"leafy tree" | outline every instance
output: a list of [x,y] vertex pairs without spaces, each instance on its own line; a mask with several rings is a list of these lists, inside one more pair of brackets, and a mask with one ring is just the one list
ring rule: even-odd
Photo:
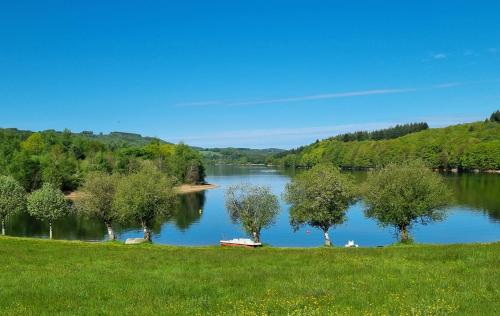
[[435,221],[442,220],[445,216],[444,208],[449,203],[450,195],[440,176],[432,171],[421,161],[416,160],[401,164],[391,164],[378,171],[371,173],[364,187],[363,195],[366,206],[365,211],[366,216],[376,219],[383,226],[393,226],[400,235],[401,242],[409,242],[409,229],[416,223],[426,224]]
[[52,225],[54,221],[66,215],[69,211],[69,205],[62,192],[55,186],[49,183],[44,183],[42,188],[31,193],[28,197],[27,202],[27,206],[29,214],[42,221],[48,221],[49,225],[49,238],[52,239]]
[[255,242],[260,242],[260,234],[261,230],[274,224],[280,209],[277,197],[271,191],[269,187],[257,186],[249,184],[241,184],[230,186],[225,193],[225,204],[230,217],[234,223],[238,223],[242,225],[245,231],[253,236]]
[[41,133],[32,133],[26,140],[21,143],[21,148],[25,151],[31,154],[37,154],[41,153],[44,148],[45,144],[43,137]]
[[9,176],[0,176],[0,217],[1,223],[2,235],[5,235],[5,221],[7,217],[16,212],[24,210],[26,203],[26,194],[24,189],[16,180]]
[[134,221],[140,223],[144,231],[144,239],[150,241],[152,240],[151,226],[155,218],[159,216],[169,216],[173,210],[176,197],[173,189],[174,181],[161,172],[151,164],[144,164],[142,168],[136,173],[122,177],[118,183],[115,195],[114,206],[118,211],[122,221]]
[[8,167],[8,173],[12,176],[28,191],[32,191],[40,187],[41,181],[41,168],[40,163],[37,159],[27,153],[27,152],[21,151],[15,153]]
[[116,236],[113,229],[113,223],[119,218],[119,214],[113,206],[116,188],[119,178],[115,175],[111,175],[101,172],[93,172],[88,174],[84,183],[81,189],[82,193],[82,197],[76,200],[77,208],[87,216],[96,218],[102,221],[107,226],[109,240],[115,240]]
[[355,199],[355,190],[351,179],[346,175],[342,174],[330,164],[324,164],[316,166],[309,170],[298,175],[285,187],[284,200],[291,204],[290,211],[290,220],[292,227],[296,230],[306,224],[322,230],[324,234],[325,241],[325,245],[330,246],[331,242],[328,232],[330,228],[343,223],[346,219],[346,213],[349,206]]

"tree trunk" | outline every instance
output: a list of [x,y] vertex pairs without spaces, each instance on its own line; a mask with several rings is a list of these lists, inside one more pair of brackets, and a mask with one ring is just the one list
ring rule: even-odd
[[401,241],[402,243],[406,243],[407,242],[409,238],[407,226],[405,225],[400,227],[401,235]]
[[152,241],[151,231],[149,227],[144,223],[143,222],[143,227],[144,235],[144,239],[150,242]]
[[324,245],[327,246],[331,246],[331,241],[329,235],[328,230],[325,230],[324,233]]
[[253,235],[254,242],[259,243],[260,243],[260,232],[255,231],[254,230]]
[[2,218],[1,223],[2,236],[5,236],[5,220],[6,219]]
[[52,222],[49,222],[49,239],[52,239],[53,237]]
[[106,222],[106,226],[108,231],[108,236],[109,240],[114,241],[116,238],[116,236],[113,229],[111,224],[107,223]]

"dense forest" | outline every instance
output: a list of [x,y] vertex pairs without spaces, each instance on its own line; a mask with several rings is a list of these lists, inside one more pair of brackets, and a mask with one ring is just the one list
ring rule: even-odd
[[167,174],[176,178],[179,183],[198,183],[204,181],[204,169],[200,153],[184,144],[175,145],[167,143],[158,139],[142,137],[136,134],[122,133],[117,132],[106,135],[100,134],[96,135],[91,132],[73,133],[67,129],[61,132],[51,130],[40,132],[23,131],[15,129],[0,129],[0,174],[7,174],[12,176],[22,184],[26,190],[33,191],[46,182],[54,183],[64,191],[71,191],[78,188],[89,171],[100,171],[125,174],[135,171],[139,166],[142,160],[151,160],[161,170]]
[[359,131],[352,133],[348,133],[339,135],[332,138],[332,139],[341,141],[346,142],[352,141],[375,140],[392,139],[396,138],[412,133],[421,131],[429,128],[428,124],[424,122],[419,123],[414,123],[398,125],[390,128],[372,131]]
[[264,164],[268,162],[268,158],[273,155],[279,153],[284,152],[284,150],[272,148],[266,149],[233,148],[209,148],[205,149],[198,149],[203,156],[203,160],[208,164]]
[[432,168],[466,170],[500,170],[500,134],[499,113],[495,112],[490,119],[483,122],[464,124],[440,128],[427,129],[400,137],[392,139],[351,141],[347,142],[337,139],[336,137],[317,142],[308,146],[275,155],[270,159],[273,164],[282,165],[288,167],[310,167],[321,162],[327,161],[344,168],[369,168],[403,160],[417,158],[424,160]]

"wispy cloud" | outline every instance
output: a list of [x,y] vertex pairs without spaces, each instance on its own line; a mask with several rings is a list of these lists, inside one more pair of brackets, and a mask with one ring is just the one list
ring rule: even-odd
[[382,95],[399,94],[431,89],[439,89],[450,88],[462,85],[464,83],[454,82],[438,84],[425,88],[401,88],[379,89],[345,92],[328,93],[300,96],[266,99],[257,99],[234,101],[211,100],[207,101],[185,102],[175,104],[175,106],[182,107],[209,106],[217,105],[224,106],[243,106],[254,105],[271,104],[288,103],[306,101],[324,100],[333,99],[365,96]]
[[174,141],[182,141],[193,145],[205,147],[245,146],[256,147],[268,147],[272,145],[270,141],[274,142],[273,144],[279,147],[289,147],[288,143],[300,141],[306,144],[316,139],[320,139],[347,132],[359,130],[370,130],[382,128],[396,124],[385,122],[375,122],[373,123],[345,124],[341,125],[309,127],[289,128],[253,129],[241,130],[232,130],[200,135],[193,135],[168,138]]
[[435,53],[437,54],[433,54],[432,57],[433,59],[438,60],[445,59],[449,56],[447,54],[443,53]]
[[498,51],[498,49],[496,48],[491,48],[487,49],[487,52],[492,54],[496,54]]
[[235,106],[254,105],[269,104],[284,103],[331,99],[354,97],[376,95],[381,95],[411,92],[418,90],[414,88],[403,88],[401,89],[379,89],[359,91],[332,93],[309,95],[303,96],[289,97],[270,99],[258,99],[239,101],[210,101],[188,102],[177,103],[175,106],[183,107],[188,106],[203,106],[216,105]]
[[280,98],[274,99],[256,100],[237,102],[227,103],[226,105],[230,106],[249,105],[269,104],[280,103],[284,103],[304,101],[317,100],[331,99],[353,97],[361,96],[378,95],[390,94],[410,92],[417,90],[412,88],[405,89],[383,89],[349,92],[320,94],[295,97]]

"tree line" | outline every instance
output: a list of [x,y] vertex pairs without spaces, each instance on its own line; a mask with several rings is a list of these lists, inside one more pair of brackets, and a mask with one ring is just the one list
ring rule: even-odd
[[29,193],[11,176],[0,176],[0,218],[2,226],[2,234],[5,235],[5,220],[14,213],[26,211],[35,218],[48,223],[49,227],[49,238],[52,239],[52,226],[54,222],[72,212],[77,212],[89,217],[96,218],[106,225],[108,232],[108,238],[113,241],[116,237],[113,226],[118,223],[141,225],[146,240],[151,240],[151,229],[154,221],[159,217],[172,215],[175,209],[177,199],[175,189],[176,179],[165,174],[152,161],[142,161],[136,171],[126,174],[112,174],[101,171],[93,171],[89,172],[79,192],[80,196],[73,205],[55,184],[49,182],[43,184],[40,188]]
[[0,174],[11,176],[21,184],[26,191],[30,192],[41,188],[43,184],[50,183],[64,191],[72,191],[78,189],[85,180],[87,174],[94,171],[98,171],[110,174],[128,174],[138,170],[142,162],[146,160],[150,161],[157,166],[159,170],[172,177],[179,183],[197,183],[204,182],[204,170],[201,154],[184,144],[175,145],[166,143],[157,139],[143,138],[136,134],[116,133],[105,136],[96,136],[88,132],[75,134],[68,130],[57,132],[52,130],[35,133],[13,129],[0,129]]
[[357,132],[341,134],[332,138],[339,141],[347,142],[354,141],[375,140],[392,139],[400,137],[408,134],[425,130],[429,128],[428,124],[425,122],[421,122],[417,123],[413,123],[397,125],[393,127],[388,128],[369,132],[370,131],[357,131]]
[[270,162],[275,165],[281,165],[287,167],[311,167],[317,164],[327,162],[342,168],[374,168],[386,165],[392,162],[399,162],[411,159],[419,159],[424,161],[430,168],[446,170],[500,170],[500,125],[494,113],[491,119],[486,121],[439,128],[428,129],[392,139],[352,141],[346,142],[333,138],[317,142],[308,146],[271,157]]
[[[320,229],[324,233],[325,245],[331,245],[329,230],[345,222],[347,210],[360,196],[364,199],[366,216],[376,219],[381,226],[393,226],[399,234],[401,242],[411,241],[409,230],[417,223],[426,224],[433,221],[442,220],[445,214],[444,210],[450,199],[450,194],[443,183],[441,176],[429,170],[422,161],[409,161],[403,164],[391,164],[376,171],[371,172],[367,181],[361,189],[356,188],[350,176],[342,173],[331,164],[320,164],[298,175],[286,186],[283,198],[290,206],[290,223],[295,230],[307,225]],[[72,211],[98,219],[107,226],[109,241],[116,238],[113,227],[116,223],[129,223],[142,226],[143,238],[148,241],[152,240],[152,225],[156,220],[167,217],[175,211],[176,193],[174,188],[175,179],[162,172],[150,161],[143,161],[137,171],[124,175],[95,171],[89,173],[81,189],[81,196],[72,207],[61,191],[53,183],[46,183],[39,189],[27,194],[24,188],[11,176],[0,176],[0,217],[3,235],[5,235],[5,219],[15,213],[26,210],[30,215],[49,224],[49,238],[52,238],[52,223]],[[228,214],[233,222],[240,224],[247,233],[257,242],[261,241],[260,235],[262,230],[274,224],[279,214],[280,208],[277,196],[273,194],[269,187],[246,184],[239,184],[228,188],[225,193],[225,203]]]

